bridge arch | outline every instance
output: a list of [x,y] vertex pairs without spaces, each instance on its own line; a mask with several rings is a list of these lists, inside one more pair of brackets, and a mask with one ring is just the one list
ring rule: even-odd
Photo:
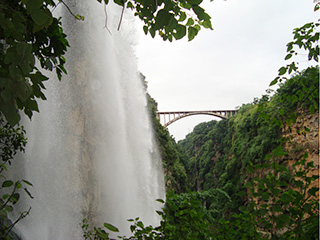
[[224,119],[226,119],[230,116],[232,116],[236,114],[237,110],[211,110],[207,111],[182,111],[162,112],[157,112],[157,117],[161,123],[162,118],[163,118],[162,125],[165,127],[167,127],[174,122],[186,117],[196,115],[209,115],[217,117]]

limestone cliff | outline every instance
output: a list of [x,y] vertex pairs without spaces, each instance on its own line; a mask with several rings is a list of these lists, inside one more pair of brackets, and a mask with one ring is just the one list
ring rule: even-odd
[[[300,110],[298,113],[298,117],[296,123],[290,126],[285,126],[283,129],[283,137],[290,139],[286,143],[284,147],[289,154],[286,159],[289,167],[291,166],[306,153],[308,153],[307,162],[312,161],[314,164],[314,168],[309,172],[309,176],[315,175],[319,175],[319,111],[317,111],[313,114],[311,114],[307,111]],[[314,181],[311,186],[319,188],[319,181]]]

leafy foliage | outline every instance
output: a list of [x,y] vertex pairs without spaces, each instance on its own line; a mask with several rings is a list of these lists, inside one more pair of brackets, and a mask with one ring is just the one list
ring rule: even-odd
[[11,127],[11,125],[4,120],[2,115],[0,115],[0,151],[1,155],[0,172],[0,194],[1,192],[0,201],[0,235],[1,239],[10,239],[13,233],[11,231],[15,224],[23,218],[29,213],[30,209],[20,214],[20,216],[13,223],[8,220],[8,214],[14,210],[14,205],[19,201],[20,197],[20,193],[23,188],[24,192],[32,198],[30,193],[27,188],[27,186],[33,186],[30,182],[26,180],[21,180],[15,181],[8,179],[7,174],[6,174],[10,166],[13,159],[17,152],[23,152],[26,144],[26,140],[24,136],[25,130],[21,127]]
[[291,174],[287,166],[283,164],[278,163],[281,158],[289,154],[278,147],[273,151],[272,155],[266,155],[272,159],[266,164],[253,166],[257,169],[264,169],[270,172],[264,177],[256,177],[253,181],[254,185],[249,188],[252,195],[256,201],[252,201],[250,207],[254,209],[253,214],[258,220],[260,229],[268,232],[272,239],[276,239],[280,237],[283,239],[316,239],[319,229],[319,206],[317,201],[316,192],[320,190],[311,186],[311,183],[317,180],[320,176],[316,175],[309,176],[309,171],[314,167],[312,162],[307,161],[308,153],[304,154],[300,160],[298,158],[294,166],[297,170],[289,180],[283,178],[283,173],[287,173],[289,177]]
[[114,226],[110,224],[106,223],[105,222],[103,227],[94,227],[93,231],[89,229],[88,219],[83,219],[81,226],[81,227],[83,231],[83,238],[86,240],[98,240],[109,239],[109,235],[110,235],[107,231],[115,232],[119,232],[119,230]]
[[[133,235],[129,237],[119,236],[118,239],[147,240],[147,239],[154,240],[159,240],[194,239],[208,239],[212,236],[211,229],[211,224],[207,210],[203,205],[203,201],[212,195],[213,192],[206,192],[202,193],[196,192],[190,192],[185,194],[177,195],[173,192],[168,192],[165,205],[162,211],[156,211],[162,218],[160,225],[156,227],[150,226],[146,226],[137,218],[127,220],[133,224],[129,227]],[[93,231],[88,231],[88,225],[82,226],[84,233],[84,237],[88,232],[92,235],[98,236],[99,232],[97,227]],[[91,238],[93,239],[103,240],[108,239],[108,236],[99,236],[98,238]],[[164,203],[164,200],[158,199],[157,201]],[[112,231],[114,230],[110,229],[108,230]],[[90,238],[84,238],[87,239],[92,239]]]
[[[314,61],[318,62],[319,58],[319,47],[318,43],[319,39],[319,33],[316,29],[320,24],[311,22],[306,24],[299,28],[295,28],[293,32],[294,36],[294,41],[287,43],[287,54],[285,60],[292,59],[293,55],[298,55],[297,49],[296,51],[295,48],[302,49],[307,51],[308,57],[308,61],[314,60]],[[277,77],[270,83],[270,86],[275,85],[279,81],[281,82],[288,79],[285,76],[286,73],[290,74],[298,70],[298,62],[293,61],[285,66],[284,66],[279,69],[279,73]],[[319,7],[319,2],[315,5]],[[315,10],[319,10],[316,6]]]
[[193,40],[198,33],[201,27],[212,29],[211,18],[200,5],[203,0],[193,0],[175,1],[171,0],[145,1],[124,1],[114,0],[118,4],[124,6],[124,4],[135,12],[134,14],[140,18],[144,23],[143,29],[146,35],[149,33],[153,38],[158,33],[162,38],[164,40],[169,40],[170,42],[174,39],[179,40],[187,35],[189,40]]
[[62,73],[66,73],[64,66],[65,60],[63,56],[67,49],[68,43],[61,27],[61,20],[53,17],[50,9],[56,6],[55,2],[50,0],[44,1],[40,0],[28,1],[19,1],[4,0],[0,2],[0,77],[1,81],[0,90],[0,110],[4,115],[8,122],[13,126],[19,122],[20,118],[18,110],[23,110],[25,114],[31,118],[33,111],[39,111],[36,99],[39,98],[45,100],[45,96],[43,92],[45,88],[43,82],[49,78],[42,74],[35,64],[37,59],[42,68],[52,71],[55,70],[59,79],[61,79]]

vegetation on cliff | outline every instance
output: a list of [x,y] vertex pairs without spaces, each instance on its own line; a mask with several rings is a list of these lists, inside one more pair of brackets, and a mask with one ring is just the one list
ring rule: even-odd
[[[132,224],[130,228],[133,236],[120,238],[125,239],[250,239],[318,239],[319,225],[319,205],[317,199],[318,187],[311,185],[320,177],[311,173],[315,167],[309,156],[313,149],[299,149],[299,155],[296,148],[289,148],[292,140],[287,132],[288,126],[298,134],[307,135],[308,132],[319,131],[319,125],[314,129],[309,129],[302,125],[300,129],[294,128],[294,123],[307,116],[318,116],[318,110],[312,112],[310,106],[319,102],[319,84],[318,79],[319,67],[311,67],[306,70],[297,74],[281,85],[277,92],[265,96],[241,107],[236,115],[225,120],[202,123],[195,127],[194,131],[176,145],[168,133],[159,123],[155,115],[156,103],[149,95],[149,106],[153,114],[153,121],[161,148],[162,153],[168,151],[163,158],[171,163],[164,162],[167,174],[169,173],[167,184],[168,191],[166,201],[157,200],[165,204],[163,209],[157,213],[163,218],[159,227],[146,226],[138,218],[129,220]],[[90,231],[87,224],[83,225],[85,239],[108,239],[108,231],[118,231],[113,226],[109,225]],[[175,172],[172,162],[179,164],[182,170]],[[301,92],[307,97],[296,100],[295,96],[300,96]],[[302,108],[307,115],[298,115]],[[180,178],[181,172],[186,179]],[[317,105],[313,106],[318,109]]]
[[[281,86],[273,96],[266,95],[250,104],[243,105],[235,116],[219,122],[213,121],[206,123],[202,123],[195,127],[193,132],[187,136],[185,140],[180,141],[179,144],[186,155],[188,163],[185,167],[188,174],[188,187],[194,191],[206,191],[214,189],[219,189],[225,192],[229,197],[229,204],[220,204],[218,209],[216,198],[206,199],[207,210],[217,213],[215,221],[223,217],[228,221],[235,221],[234,217],[253,199],[270,204],[271,197],[278,204],[279,210],[285,212],[284,202],[279,203],[278,198],[285,198],[287,192],[297,188],[292,167],[287,164],[286,159],[291,158],[295,159],[294,165],[307,164],[305,172],[301,171],[298,175],[304,174],[312,168],[313,164],[306,153],[304,156],[294,155],[295,149],[283,149],[285,140],[282,132],[284,124],[292,124],[295,119],[307,116],[298,116],[297,109],[305,108],[310,109],[310,105],[319,101],[318,94],[319,84],[318,80],[319,68],[309,68],[309,69],[293,77]],[[308,88],[309,93],[316,93],[312,97],[299,100],[287,101],[288,95],[292,99],[304,89]],[[294,193],[307,201],[319,189],[313,188],[308,195],[302,196],[297,192]],[[269,194],[265,186],[269,184],[279,192]],[[315,214],[318,214],[317,206],[311,201],[307,208],[312,208]],[[288,220],[287,224],[293,224],[289,219],[290,214],[286,213],[280,221]],[[318,176],[305,176],[308,182],[314,181]],[[300,135],[311,130],[303,127],[300,131]],[[298,182],[299,187],[304,187],[309,190],[306,183]],[[271,177],[266,174],[273,171],[277,172]],[[282,223],[278,227],[276,234],[283,228]],[[269,177],[271,182],[264,182],[264,177]],[[247,194],[248,189],[252,190],[254,194]],[[265,206],[268,212],[273,210]],[[314,114],[307,110],[308,115]],[[255,190],[258,184],[259,192]],[[287,117],[294,115],[294,119]],[[303,149],[305,153],[309,149]],[[262,206],[254,206],[258,208]]]

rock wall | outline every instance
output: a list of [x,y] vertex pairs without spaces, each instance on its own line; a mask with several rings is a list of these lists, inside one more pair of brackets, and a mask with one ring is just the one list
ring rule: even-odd
[[[300,110],[298,113],[298,117],[296,123],[292,124],[290,128],[286,125],[283,129],[283,137],[290,139],[286,143],[284,147],[289,154],[286,158],[288,165],[291,166],[306,153],[308,154],[308,157],[306,158],[307,162],[313,162],[314,166],[308,174],[308,176],[317,175],[319,176],[319,109],[313,114],[311,114],[307,111]],[[314,181],[311,186],[319,188],[319,181]],[[318,196],[319,198],[319,191]]]

